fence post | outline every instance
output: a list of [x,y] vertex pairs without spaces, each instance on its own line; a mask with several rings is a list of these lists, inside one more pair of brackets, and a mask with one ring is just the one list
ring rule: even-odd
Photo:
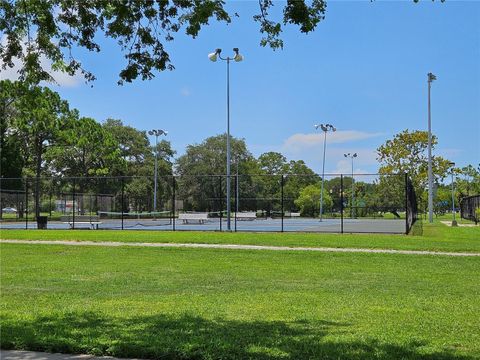
[[237,221],[238,203],[238,171],[235,177],[235,193],[236,191],[235,200],[235,210],[234,227],[234,231],[237,232]]
[[343,235],[344,231],[344,202],[343,193],[344,189],[343,184],[343,174],[341,174],[341,188],[340,192],[341,204],[340,210],[341,208],[341,232]]
[[176,175],[172,174],[172,230],[175,231],[175,211],[176,213],[175,204],[175,194],[176,196],[175,187],[176,185],[175,180],[175,176]]
[[284,176],[282,173],[281,178],[281,232],[284,232]]
[[408,176],[406,172],[405,172],[404,176],[405,188],[405,218],[406,216],[405,225],[405,234],[408,234],[409,232],[409,214],[408,201],[409,195],[408,190],[409,192],[408,181]]
[[72,196],[72,229],[75,229],[75,178],[73,178]]
[[25,229],[28,230],[28,177],[26,177],[25,180]]
[[54,180],[50,179],[50,186],[49,203],[49,215],[51,218],[52,214],[52,191],[53,181]]
[[124,230],[124,215],[123,211],[124,203],[124,177],[121,177],[121,204],[120,208],[121,212],[121,229]]
[[222,231],[222,214],[223,210],[222,201],[222,177],[223,176],[219,175],[219,189],[220,201],[219,199],[220,207],[220,217],[219,215],[220,223],[220,231]]

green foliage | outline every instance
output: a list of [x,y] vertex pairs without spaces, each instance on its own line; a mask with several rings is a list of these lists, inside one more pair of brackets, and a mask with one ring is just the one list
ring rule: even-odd
[[[25,172],[21,175],[32,175],[36,176],[35,189],[35,209],[37,215],[40,208],[40,197],[39,181],[44,165],[44,157],[47,147],[54,142],[66,120],[71,115],[67,102],[62,100],[58,94],[46,87],[34,86],[29,86],[25,83],[19,82],[10,83],[2,80],[0,86],[5,89],[1,93],[2,99],[0,103],[8,103],[9,131],[9,136],[14,137],[15,148],[19,150]],[[10,154],[14,162],[19,162],[18,155]],[[5,158],[6,163],[10,161]]]
[[107,132],[113,136],[119,147],[120,151],[120,156],[127,162],[133,164],[138,164],[152,159],[152,155],[150,150],[150,146],[146,131],[141,131],[129,126],[124,125],[122,121],[117,119],[109,119],[104,122],[102,126]]
[[[428,157],[427,153],[428,145],[428,132],[424,131],[414,131],[410,132],[408,129],[396,134],[392,140],[388,140],[377,149],[377,159],[380,163],[379,173],[384,175],[393,174],[402,174],[407,173],[411,180],[418,198],[420,207],[424,207],[425,196],[422,196],[428,182]],[[435,182],[440,182],[448,176],[448,170],[450,161],[439,156],[432,156],[432,170],[435,178]],[[390,177],[382,177],[379,184],[381,190],[388,192],[397,186],[397,181]],[[438,142],[436,136],[432,135],[432,150]]]
[[[225,196],[226,178],[225,180],[226,168],[226,134],[206,138],[201,144],[189,145],[185,154],[178,158],[176,164],[176,173],[181,176],[178,180],[178,198],[184,200],[185,209],[188,210],[194,209],[198,211],[218,211]],[[240,185],[242,194],[248,194],[253,192],[254,188],[251,183],[249,175],[251,170],[255,168],[253,155],[249,152],[243,139],[237,139],[232,137],[230,141],[231,147],[231,156],[232,160],[231,173],[234,176],[237,172],[237,163],[238,165],[238,172],[241,176],[241,180]],[[215,176],[210,175],[222,175],[222,178]],[[234,184],[232,178],[232,189]]]
[[436,194],[434,201],[434,212],[438,215],[442,215],[451,210],[452,208],[452,196],[451,189],[443,186],[437,189]]
[[[299,207],[302,216],[314,217],[319,214],[321,188],[319,184],[314,185],[309,185],[302,189],[300,192],[298,199],[295,200],[295,205]],[[329,209],[333,206],[333,202],[327,190],[324,187],[323,192],[323,209]]]
[[41,212],[48,213],[55,210],[55,203],[48,200],[45,200],[41,202],[40,209]]
[[[99,34],[115,40],[124,54],[126,65],[120,72],[120,84],[140,78],[144,80],[153,78],[155,71],[173,70],[174,68],[164,44],[173,40],[175,34],[183,30],[189,36],[195,38],[204,26],[208,25],[211,20],[230,23],[232,15],[225,9],[225,2],[221,0],[199,1],[78,1],[62,0],[40,1],[34,0],[12,1],[0,1],[0,33],[6,35],[7,45],[0,47],[0,57],[4,69],[11,67],[18,58],[22,63],[21,76],[30,83],[38,84],[42,80],[53,81],[50,68],[40,61],[42,55],[52,62],[52,69],[65,72],[70,75],[80,73],[89,81],[95,80],[95,75],[83,67],[79,59],[74,58],[71,50],[76,47],[96,52],[101,50],[100,44],[95,37]],[[312,31],[324,17],[326,6],[325,0],[313,0],[309,5],[303,0],[289,0],[285,6],[283,14],[283,24],[297,24],[303,34]],[[260,31],[267,36],[260,41],[262,46],[268,45],[275,49],[283,46],[283,42],[279,37],[282,31],[281,24],[271,20],[267,11],[274,5],[272,0],[259,0],[260,14],[254,17],[255,21],[260,23]]]
[[15,103],[20,95],[16,84],[8,80],[0,81],[0,173],[0,177],[20,177],[22,174],[22,169],[25,161],[21,155],[21,144],[18,138],[14,132],[12,132],[14,119],[17,114]]
[[460,169],[454,169],[455,176],[456,190],[458,194],[458,198],[460,199],[467,196],[477,195],[480,194],[480,164],[478,164],[476,168],[471,165],[466,166]]
[[66,176],[77,177],[102,176],[111,174],[112,169],[124,167],[118,145],[112,135],[93,119],[89,118],[71,118],[65,126],[57,138],[57,143],[50,147],[48,153],[48,158],[52,167],[56,169],[62,169],[62,174]]

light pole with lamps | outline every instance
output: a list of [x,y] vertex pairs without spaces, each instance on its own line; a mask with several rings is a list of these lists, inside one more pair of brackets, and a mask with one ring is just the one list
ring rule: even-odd
[[155,143],[155,160],[154,181],[154,206],[153,210],[155,213],[157,206],[157,182],[158,170],[157,172],[158,166],[158,137],[162,135],[167,135],[168,133],[167,131],[160,129],[155,129],[148,131],[149,136],[150,135],[154,135],[156,140]]
[[358,156],[357,153],[352,154],[348,153],[343,155],[345,156],[343,157],[351,158],[352,170],[352,186],[351,205],[351,218],[355,217],[354,216],[354,164],[353,159],[357,157]]
[[451,182],[452,200],[452,213],[453,217],[451,226],[453,227],[458,226],[458,224],[456,220],[455,206],[454,187],[454,168],[455,164],[454,162],[450,162],[449,164],[451,167]]
[[213,53],[208,54],[208,58],[213,62],[217,62],[217,58],[226,61],[227,65],[227,145],[227,190],[226,198],[227,206],[227,230],[231,232],[231,218],[230,187],[231,189],[230,178],[231,153],[230,144],[230,86],[229,71],[230,61],[233,60],[239,62],[243,60],[243,56],[239,52],[239,48],[233,48],[234,53],[234,57],[228,57],[224,58],[220,55],[222,50],[217,48]]
[[428,78],[427,83],[428,81],[428,200],[429,222],[433,224],[433,182],[432,161],[432,144],[431,121],[431,106],[430,99],[431,87],[431,83],[436,80],[436,76],[431,73],[427,73]]
[[326,136],[328,131],[336,132],[336,128],[333,125],[329,124],[320,124],[318,125],[314,125],[314,126],[317,131],[319,127],[324,133],[324,143],[323,154],[322,175],[321,187],[320,202],[320,221],[324,220],[323,219],[323,200],[324,178],[325,161],[326,145]]

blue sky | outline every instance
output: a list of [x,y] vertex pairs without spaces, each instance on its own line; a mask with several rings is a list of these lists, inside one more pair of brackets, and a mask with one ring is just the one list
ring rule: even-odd
[[[294,25],[287,27],[283,34],[284,50],[276,51],[260,47],[259,26],[250,19],[259,9],[256,1],[231,1],[227,6],[241,15],[229,25],[215,23],[204,28],[196,40],[180,34],[167,47],[176,70],[159,74],[151,81],[139,81],[121,86],[115,85],[124,60],[115,43],[102,40],[103,50],[100,54],[82,56],[84,66],[98,75],[93,88],[78,79],[59,79],[63,86],[54,88],[85,116],[89,116],[101,121],[109,117],[122,119],[125,123],[140,129],[162,128],[169,131],[168,138],[179,156],[184,152],[186,145],[200,142],[207,137],[225,132],[226,122],[225,62],[209,62],[207,54],[219,46],[226,55],[238,46],[246,61],[231,65],[231,134],[244,139],[255,156],[267,151],[280,151],[290,159],[303,159],[316,171],[320,171],[323,139],[312,127],[317,123],[332,123],[339,130],[327,140],[326,173],[350,172],[350,163],[342,156],[346,152],[358,152],[354,172],[372,173],[378,170],[374,149],[404,129],[427,130],[427,72],[433,72],[439,78],[432,86],[432,117],[433,131],[440,140],[434,154],[443,156],[462,166],[480,162],[480,2],[424,2],[416,4],[410,1],[345,2],[329,1],[325,20],[319,24],[315,32],[307,35],[301,34]],[[277,2],[275,6],[277,14],[284,3]]]

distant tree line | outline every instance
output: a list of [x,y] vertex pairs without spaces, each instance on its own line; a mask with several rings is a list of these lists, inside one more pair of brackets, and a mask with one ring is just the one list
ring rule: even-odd
[[[124,124],[120,119],[107,119],[102,122],[83,116],[50,88],[5,80],[0,82],[0,173],[2,191],[24,189],[23,177],[31,178],[30,191],[34,192],[33,206],[36,214],[46,209],[41,193],[114,194],[115,207],[124,211],[151,211],[154,206],[152,198],[155,154],[159,156],[157,209],[171,208],[173,192],[185,211],[220,211],[225,208],[226,177],[226,140],[225,134],[210,137],[198,144],[188,145],[185,154],[176,158],[169,140],[161,139],[156,148],[151,145],[146,132]],[[426,201],[427,165],[425,153],[427,141],[427,132],[405,130],[378,148],[379,176],[374,182],[348,176],[325,179],[323,196],[325,209],[333,214],[338,213],[342,207],[346,209],[355,208],[355,216],[366,216],[401,209],[404,205],[404,177],[398,174],[409,173],[420,201],[420,207],[424,209]],[[321,178],[301,160],[287,160],[285,156],[277,152],[268,152],[256,157],[249,151],[243,139],[231,138],[232,160],[232,203],[238,193],[240,201],[237,205],[240,211],[261,210],[269,217],[280,211],[299,212],[305,216],[318,216]],[[462,169],[454,168],[457,179],[457,198],[480,193],[480,169],[470,165]],[[442,185],[450,170],[449,160],[434,156],[434,170],[437,193],[436,209],[440,213],[449,207],[448,187]],[[41,179],[50,177],[61,178],[77,177],[75,184],[69,181],[55,183]],[[123,181],[111,177],[124,177]],[[173,183],[172,175],[178,175]]]

